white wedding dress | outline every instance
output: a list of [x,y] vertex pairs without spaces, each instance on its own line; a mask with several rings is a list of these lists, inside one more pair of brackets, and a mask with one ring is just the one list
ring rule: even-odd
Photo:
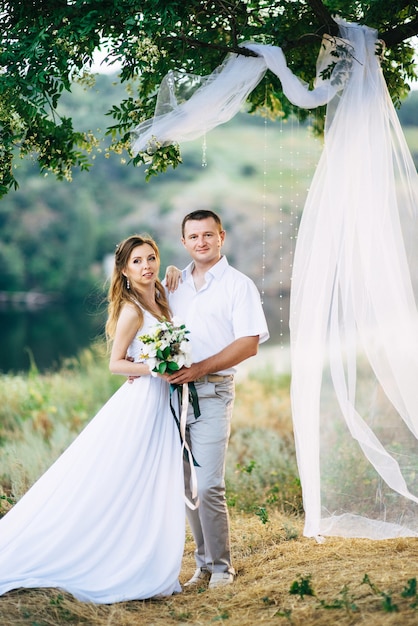
[[[70,446],[0,522],[0,594],[18,588],[54,587],[68,591],[81,600],[104,604],[171,594],[181,590],[178,579],[184,547],[185,527],[185,514],[182,455],[179,433],[169,407],[169,385],[159,377],[144,376],[121,386]],[[141,333],[146,333],[157,321],[146,311]],[[136,338],[130,348],[130,354],[137,361],[143,344]]]

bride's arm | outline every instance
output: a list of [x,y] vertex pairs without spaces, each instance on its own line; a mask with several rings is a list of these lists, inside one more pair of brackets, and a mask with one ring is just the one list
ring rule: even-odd
[[132,341],[140,331],[137,311],[133,306],[125,305],[122,309],[118,319],[109,362],[109,368],[112,373],[127,376],[139,376],[150,375],[150,371],[149,366],[145,363],[136,363],[126,359],[127,351]]

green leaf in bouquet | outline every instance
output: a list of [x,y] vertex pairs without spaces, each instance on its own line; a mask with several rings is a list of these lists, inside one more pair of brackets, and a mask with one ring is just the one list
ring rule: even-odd
[[158,366],[158,371],[160,374],[164,374],[166,372],[167,368],[167,363],[165,362],[161,362]]
[[167,364],[167,369],[169,372],[173,372],[178,370],[180,369],[177,363],[173,361],[169,361]]

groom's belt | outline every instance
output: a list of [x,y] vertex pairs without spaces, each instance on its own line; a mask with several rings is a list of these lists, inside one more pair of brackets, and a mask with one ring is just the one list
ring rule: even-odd
[[224,375],[212,374],[208,374],[208,375],[200,377],[193,382],[198,383],[218,383],[225,382],[233,380],[233,375]]

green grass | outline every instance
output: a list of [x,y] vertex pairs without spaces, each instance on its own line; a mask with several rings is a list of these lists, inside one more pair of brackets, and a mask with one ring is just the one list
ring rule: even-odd
[[67,359],[59,372],[40,374],[33,365],[28,374],[0,376],[0,482],[4,493],[11,494],[16,498],[20,497],[36,479],[59,456],[112,393],[119,387],[123,379],[110,374],[107,364],[108,358],[103,344],[98,344],[89,349],[81,352],[77,358]]

